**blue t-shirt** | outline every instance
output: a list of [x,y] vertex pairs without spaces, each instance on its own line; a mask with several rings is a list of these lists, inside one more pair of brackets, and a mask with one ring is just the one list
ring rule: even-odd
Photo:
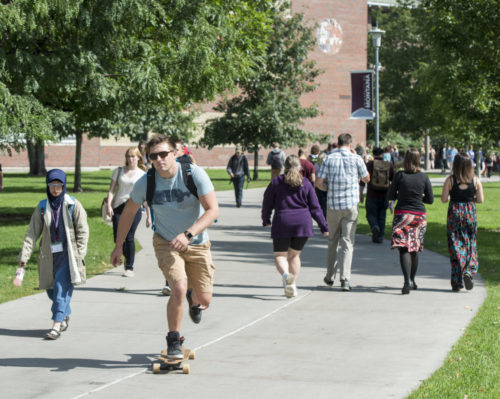
[[[176,175],[169,179],[162,178],[155,170],[155,192],[153,197],[152,206],[154,217],[155,232],[168,241],[172,241],[176,236],[185,231],[195,223],[203,214],[204,210],[199,201],[194,195],[192,195],[184,183],[181,166],[178,163],[178,170]],[[214,190],[213,184],[207,174],[202,168],[195,165],[191,165],[192,174],[194,182],[197,188],[198,196],[203,196]],[[132,191],[129,197],[137,204],[142,204],[146,199],[147,175],[144,175],[136,182]],[[198,235],[193,237],[191,244],[196,245],[200,245],[204,243],[209,239],[207,231],[205,230]]]

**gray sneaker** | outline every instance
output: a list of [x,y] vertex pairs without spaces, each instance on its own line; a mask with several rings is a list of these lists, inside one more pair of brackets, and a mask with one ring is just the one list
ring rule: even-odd
[[182,359],[183,357],[183,353],[182,351],[180,335],[178,331],[170,331],[172,332],[168,332],[168,334],[166,338],[167,342],[167,357],[170,359]]
[[334,284],[334,280],[331,280],[327,279],[326,275],[323,280],[324,282],[327,286],[332,287]]

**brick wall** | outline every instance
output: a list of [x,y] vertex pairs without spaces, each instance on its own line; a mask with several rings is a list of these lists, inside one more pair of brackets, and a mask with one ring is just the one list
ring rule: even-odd
[[339,133],[347,132],[353,135],[354,143],[366,143],[366,122],[362,120],[350,120],[351,97],[350,80],[350,71],[367,69],[367,31],[368,9],[366,0],[296,0],[291,2],[293,12],[302,12],[309,22],[319,24],[327,19],[335,20],[340,27],[333,28],[330,22],[322,31],[331,32],[340,39],[341,43],[336,42],[330,49],[323,47],[324,51],[317,45],[314,51],[310,52],[310,58],[316,61],[318,67],[325,71],[316,79],[319,86],[315,91],[304,96],[303,103],[307,105],[316,102],[319,106],[322,116],[305,122],[305,128],[320,134],[329,134],[337,137]]

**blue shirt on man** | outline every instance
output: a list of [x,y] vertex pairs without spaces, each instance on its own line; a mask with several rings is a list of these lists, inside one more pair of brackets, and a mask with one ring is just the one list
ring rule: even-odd
[[[154,218],[155,232],[170,242],[179,234],[183,232],[193,225],[203,214],[204,210],[199,201],[188,189],[184,183],[181,166],[178,164],[177,174],[170,179],[162,178],[155,170],[155,191],[152,203],[152,209],[154,213]],[[191,169],[194,182],[197,188],[198,196],[203,196],[214,190],[214,187],[206,172],[200,167],[195,165],[191,165]],[[136,204],[142,204],[146,199],[147,175],[143,175],[135,184],[130,197]],[[209,239],[207,231],[205,230],[191,240],[191,245],[200,245],[204,243]]]

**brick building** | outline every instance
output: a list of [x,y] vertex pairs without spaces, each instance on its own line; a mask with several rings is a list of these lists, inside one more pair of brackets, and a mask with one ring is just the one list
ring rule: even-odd
[[[318,87],[315,91],[304,96],[303,100],[304,106],[316,102],[322,114],[316,118],[306,121],[304,128],[315,133],[332,135],[332,139],[342,132],[349,132],[353,135],[355,143],[366,143],[366,121],[350,119],[350,71],[367,69],[367,45],[369,25],[369,7],[394,5],[395,0],[381,0],[377,1],[357,0],[293,0],[292,5],[292,13],[303,12],[306,19],[317,26],[316,32],[317,44],[310,56],[324,72],[317,79]],[[106,168],[123,164],[126,147],[137,144],[124,140],[118,141],[84,137],[82,151],[82,168]],[[45,145],[46,168],[61,167],[74,167],[75,145],[74,140],[69,139],[59,143]],[[225,166],[229,157],[235,150],[231,147],[217,147],[209,150],[192,146],[199,165],[210,167],[218,167]],[[7,169],[27,168],[29,164],[26,151],[10,157],[6,154],[0,154],[0,164]],[[263,165],[268,149],[262,149],[259,154],[259,164]],[[253,156],[249,156],[250,165],[253,165]],[[289,154],[297,149],[288,149]],[[206,119],[206,114],[201,119]]]

